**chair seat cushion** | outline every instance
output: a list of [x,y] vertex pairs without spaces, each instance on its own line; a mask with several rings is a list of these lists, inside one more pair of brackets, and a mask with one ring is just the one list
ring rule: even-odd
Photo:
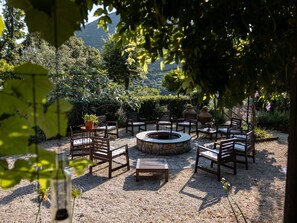
[[234,149],[238,151],[243,152],[245,151],[245,145],[243,144],[235,143],[234,145]]
[[125,153],[126,151],[124,147],[119,149],[113,150],[112,149],[114,149],[114,147],[112,147],[111,146],[112,153],[112,157]]
[[238,139],[236,140],[241,140],[242,141],[246,140],[247,136],[245,135],[236,134],[231,137]]
[[229,133],[233,134],[237,134],[241,133],[241,130],[235,129],[230,129]]
[[218,128],[217,132],[220,133],[227,134],[228,128]]
[[197,124],[193,122],[189,122],[185,121],[183,122],[179,122],[178,125],[182,126],[186,126],[195,125]]
[[81,139],[77,139],[73,140],[73,144],[74,146],[78,146],[92,143],[92,139],[90,138],[83,138]]
[[96,130],[101,131],[105,131],[107,129],[109,131],[114,130],[118,127],[114,126],[101,126],[96,128],[98,129]]
[[[133,122],[133,126],[136,126],[145,125],[145,122]],[[128,122],[129,125],[132,125],[132,122]]]
[[171,122],[169,121],[158,121],[157,123],[160,125],[171,125]]
[[202,151],[201,153],[200,151],[200,156],[202,156],[209,159],[216,161],[217,161],[217,153],[216,153],[209,151]]

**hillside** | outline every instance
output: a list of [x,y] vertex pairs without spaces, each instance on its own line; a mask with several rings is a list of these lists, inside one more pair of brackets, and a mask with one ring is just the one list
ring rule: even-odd
[[[97,26],[97,20],[90,23],[86,25],[84,29],[75,33],[76,36],[80,38],[84,41],[85,45],[94,47],[101,50],[104,44],[105,39],[107,39],[108,33],[112,34],[115,32],[116,24],[119,22],[120,18],[116,13],[110,13],[110,17],[113,23],[109,25],[107,34],[101,27],[99,29]],[[176,68],[176,65],[166,65],[164,71],[160,71],[160,62],[156,62],[149,65],[149,71],[145,80],[138,81],[134,81],[133,84],[135,86],[139,85],[146,86],[159,89],[159,90],[162,95],[166,95],[170,93],[162,86],[162,79],[165,73],[172,69]]]

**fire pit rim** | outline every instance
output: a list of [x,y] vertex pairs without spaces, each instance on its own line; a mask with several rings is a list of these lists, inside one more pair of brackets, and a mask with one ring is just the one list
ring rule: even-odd
[[180,136],[179,138],[173,139],[163,139],[149,138],[148,135],[153,133],[162,132],[170,133],[170,131],[168,130],[153,130],[151,131],[144,131],[137,134],[136,133],[136,138],[139,140],[146,142],[156,143],[161,144],[171,144],[182,143],[188,141],[192,138],[191,136],[185,133],[174,131],[172,131],[172,133]]

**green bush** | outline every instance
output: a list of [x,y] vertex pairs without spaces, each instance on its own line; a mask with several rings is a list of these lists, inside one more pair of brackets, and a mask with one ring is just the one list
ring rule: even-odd
[[185,108],[185,104],[191,103],[193,104],[189,97],[185,96],[145,96],[147,97],[142,97],[140,98],[141,102],[141,106],[139,110],[140,116],[144,117],[148,120],[155,120],[158,116],[160,111],[160,107],[167,107],[167,109],[171,112],[174,117],[181,117],[182,113]]
[[257,112],[257,126],[260,127],[268,129],[279,130],[279,131],[288,132],[289,115],[289,111],[279,111],[267,112],[263,110],[261,110]]
[[217,110],[211,110],[208,112],[212,115],[212,119],[214,119],[216,124],[224,124],[226,121],[226,119],[224,115],[221,111]]

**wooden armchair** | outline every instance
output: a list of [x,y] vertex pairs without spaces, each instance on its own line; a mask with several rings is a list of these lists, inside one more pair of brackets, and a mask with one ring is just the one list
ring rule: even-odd
[[159,130],[160,126],[168,126],[170,127],[170,131],[172,131],[173,121],[173,119],[170,112],[161,112],[157,118],[156,125],[156,130]]
[[118,132],[118,125],[117,121],[107,121],[107,119],[105,115],[100,115],[102,116],[98,116],[98,123],[97,130],[98,132],[103,131],[104,133],[104,137],[107,138],[108,138],[109,135],[114,135],[118,138],[119,137]]
[[220,136],[219,138],[223,137],[223,134],[225,138],[230,138],[231,133],[232,134],[241,133],[242,131],[242,119],[235,118],[231,118],[230,124],[228,125],[216,125],[216,139],[218,139],[218,134],[220,134]]
[[[183,119],[178,119],[176,125],[176,131],[181,131],[185,132],[186,130],[187,127],[189,136],[191,133],[196,133],[196,134],[198,138],[198,121],[197,114],[187,114],[186,112]],[[194,130],[191,129],[195,128],[194,129]]]
[[90,134],[89,136],[89,132],[83,131],[76,131],[75,133],[70,125],[70,133],[71,131],[70,140],[70,153],[71,159],[76,156],[86,156],[90,154],[90,150],[92,146],[92,140]]
[[[233,139],[227,139],[221,141],[217,143],[208,144],[208,147],[204,146],[198,146],[196,159],[195,168],[195,172],[196,174],[198,168],[213,174],[217,175],[217,180],[220,181],[221,179],[221,166],[225,166],[226,167],[231,168],[234,170],[234,174],[236,174],[236,159],[234,147],[235,140]],[[202,157],[211,161],[211,168],[213,167],[213,163],[217,163],[217,171],[204,167],[199,165],[199,158]],[[225,163],[230,163],[228,162],[233,162],[233,166],[228,165]]]
[[236,140],[234,147],[236,156],[243,156],[244,158],[244,160],[242,160],[236,159],[236,162],[245,164],[246,168],[247,171],[248,169],[248,157],[252,158],[253,159],[253,163],[255,163],[255,153],[254,138],[254,131],[252,130],[246,133],[242,133],[241,135],[238,134],[234,135],[234,136]]
[[[111,146],[110,147],[110,142],[108,138],[103,138],[96,136],[92,138],[92,147],[90,155],[90,160],[91,160],[96,163],[88,169],[91,174],[93,169],[96,166],[107,162],[108,164],[108,177],[111,178],[112,176],[112,172],[127,166],[128,171],[130,168],[129,163],[128,144],[115,148]],[[124,156],[125,161],[120,161],[114,160],[117,158],[121,156]],[[115,167],[113,167],[113,163],[115,163],[120,164]]]
[[[138,128],[139,133],[142,129],[142,131],[146,131],[147,130],[146,119],[144,118],[140,118],[139,113],[137,112],[129,112],[131,113],[127,113],[126,126],[126,134],[129,131],[132,133],[132,137],[134,134],[134,127],[138,127]],[[128,129],[131,127],[131,130]]]

